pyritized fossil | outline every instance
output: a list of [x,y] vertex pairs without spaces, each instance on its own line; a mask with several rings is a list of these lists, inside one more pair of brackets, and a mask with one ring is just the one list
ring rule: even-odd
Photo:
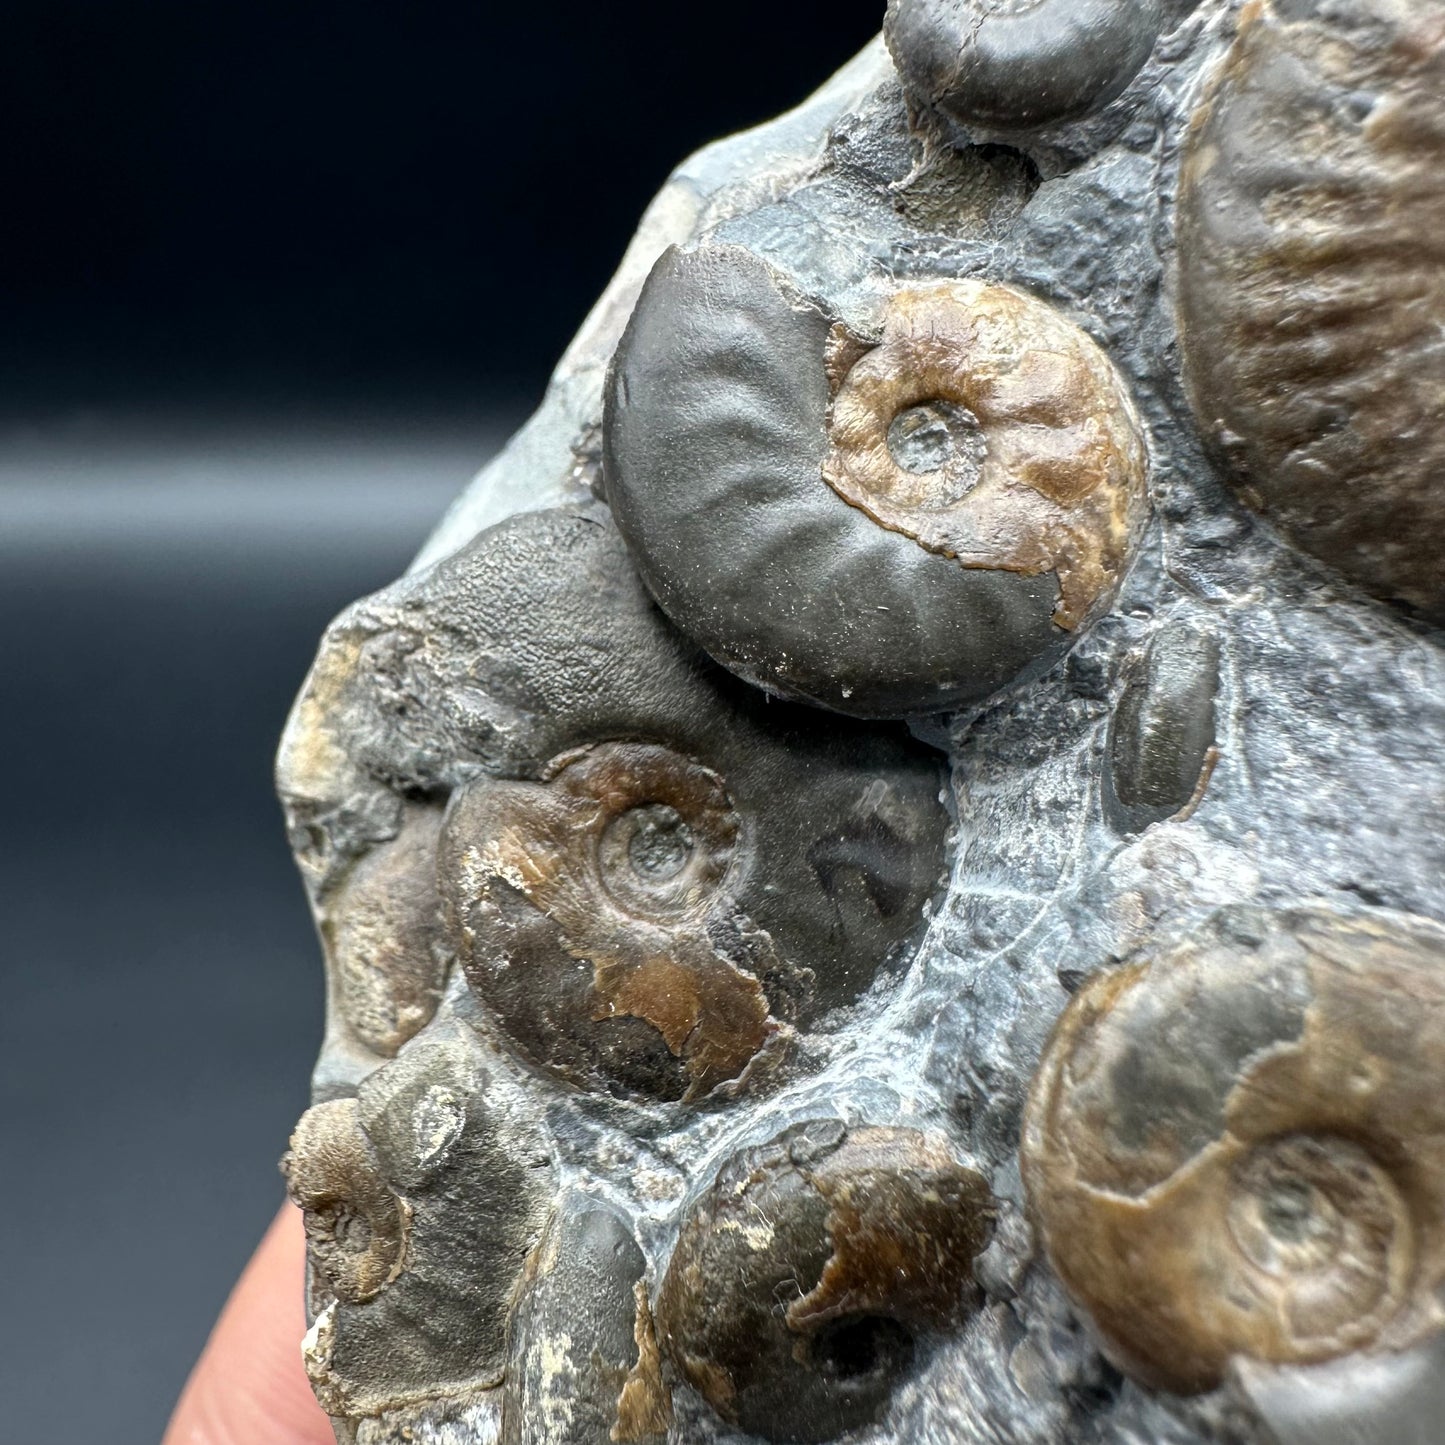
[[410,572],[331,626],[284,735],[277,780],[326,953],[328,1033],[285,1168],[310,1239],[308,1370],[343,1445],[714,1445],[846,1439],[856,1445],[1435,1445],[1444,1413],[1445,659],[1440,632],[1441,265],[1437,265],[1445,0],[895,0],[881,38],[795,113],[691,158],[666,185],[535,416],[457,503]]

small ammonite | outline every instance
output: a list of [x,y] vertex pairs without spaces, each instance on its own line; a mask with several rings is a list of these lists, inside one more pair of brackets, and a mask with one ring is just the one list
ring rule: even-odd
[[1438,1085],[1445,1059],[1445,928],[1431,921],[1376,910],[1344,915],[1319,906],[1292,910],[1228,909],[1176,951],[1101,975],[1077,994],[1058,1024],[1031,1092],[1023,1129],[1022,1160],[1030,1205],[1051,1262],[1121,1368],[1146,1383],[1179,1393],[1212,1389],[1236,1356],[1272,1364],[1309,1364],[1361,1351],[1402,1349],[1445,1323],[1445,1102]]
[[894,291],[872,344],[849,334],[757,256],[736,246],[664,253],[644,288],[610,372],[604,433],[606,491],[644,579],[671,620],[732,671],[772,692],[859,716],[909,716],[976,702],[1053,661],[1115,594],[1146,511],[1146,454],[1141,428],[1123,380],[1098,346],[1052,307],[1017,290],[966,280],[909,285]]
[[505,1370],[510,1316],[527,1258],[543,1233],[556,1186],[550,1158],[540,1127],[496,1096],[471,1029],[448,1023],[416,1039],[362,1083],[358,1097],[319,1104],[302,1117],[284,1164],[292,1199],[304,1209],[310,1261],[327,1287],[304,1352],[308,1373],[323,1408],[337,1416],[371,1415],[399,1404],[497,1384]]
[[314,1105],[299,1120],[283,1165],[290,1197],[303,1212],[310,1261],[337,1298],[356,1305],[372,1298],[401,1273],[410,1212],[386,1184],[369,1140],[360,1125],[356,1099],[341,1099]]
[[992,1199],[983,1177],[960,1163],[942,1139],[904,1128],[847,1127],[834,1118],[795,1125],[766,1144],[731,1156],[686,1218],[659,1295],[658,1326],[664,1349],[687,1380],[727,1422],[772,1441],[824,1441],[874,1420],[911,1364],[916,1339],[955,1327],[977,1301],[972,1264],[992,1232]]
[[892,57],[908,90],[918,101],[967,126],[993,131],[1023,131],[1080,118],[1114,101],[1141,70],[1165,27],[1168,9],[1165,0],[890,0],[883,28]]
[[1245,7],[1236,40],[1191,128],[1182,164],[1179,209],[1179,321],[1190,394],[1204,433],[1246,500],[1262,510],[1291,540],[1378,598],[1406,604],[1437,625],[1445,622],[1445,349],[1439,342],[1445,323],[1445,6],[1438,0],[1265,0]]
[[[521,1054],[577,1086],[642,1098],[694,1099],[739,1078],[783,1023],[810,1021],[845,982],[849,948],[842,937],[829,938],[818,887],[878,887],[889,874],[904,893],[881,898],[902,939],[919,916],[939,860],[933,843],[900,872],[886,861],[913,829],[904,800],[881,779],[872,796],[873,823],[841,817],[819,834],[817,811],[791,813],[784,794],[732,796],[722,776],[696,760],[657,743],[606,743],[557,758],[540,783],[480,778],[460,791],[449,812],[440,854],[442,889],[456,948],[474,993]],[[812,866],[813,886],[783,891],[790,850]]]

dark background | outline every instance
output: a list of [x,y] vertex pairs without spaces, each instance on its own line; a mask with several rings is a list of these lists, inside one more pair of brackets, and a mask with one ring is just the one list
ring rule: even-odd
[[882,0],[740,0],[728,6],[167,0],[10,0],[0,45],[0,469],[0,837],[0,1234],[0,1438],[25,1445],[151,1445],[233,1279],[282,1195],[274,1164],[301,1107],[322,1020],[319,960],[269,788],[273,744],[321,629],[340,605],[396,575],[447,501],[539,396],[549,368],[611,272],[645,203],[677,160],[701,143],[794,104],[877,30]]

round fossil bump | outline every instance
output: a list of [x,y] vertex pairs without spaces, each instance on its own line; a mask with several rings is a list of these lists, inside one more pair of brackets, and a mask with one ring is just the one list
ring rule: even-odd
[[[365,1152],[367,1196],[374,1214],[386,1198],[405,1221],[404,1249],[397,1246],[385,1288],[362,1292],[342,1288],[321,1308],[304,1347],[308,1374],[322,1406],[332,1415],[358,1418],[422,1401],[496,1386],[506,1369],[510,1317],[528,1258],[540,1239],[555,1197],[556,1177],[545,1137],[533,1115],[495,1086],[472,1030],[451,1022],[425,1032],[363,1082],[356,1099],[318,1106],[305,1118],[289,1163],[293,1197],[317,1198],[305,1168],[313,1114],[346,1124],[348,1150]],[[329,1241],[312,1230],[312,1263],[327,1274]]]
[[346,1099],[316,1104],[303,1115],[294,1132],[283,1165],[291,1200],[302,1209],[310,1259],[337,1298],[357,1305],[373,1297],[395,1278],[401,1268],[406,1243],[408,1215],[404,1204],[388,1187],[359,1119],[356,1100]]
[[604,425],[604,467],[608,497],[649,589],[674,622],[726,667],[770,692],[862,717],[910,716],[977,702],[1049,664],[1112,598],[1145,515],[1147,467],[1141,428],[1121,377],[1091,338],[1045,303],[1009,288],[968,280],[903,286],[890,297],[876,344],[853,337],[754,254],[735,246],[664,253],[643,290],[609,374]]
[[1143,67],[1166,25],[1164,0],[947,0],[889,0],[883,31],[902,80],[912,95],[963,124],[1001,131],[1026,130],[1080,118],[1116,100]]
[[658,1323],[663,1347],[682,1374],[726,1421],[773,1441],[823,1441],[875,1419],[911,1362],[916,1339],[955,1326],[975,1301],[972,1262],[988,1241],[992,1225],[991,1195],[983,1178],[959,1163],[941,1139],[908,1129],[866,1127],[849,1130],[840,1120],[796,1124],[766,1144],[731,1156],[686,1218],[659,1294]]
[[1445,1323],[1445,1105],[1437,1085],[1445,1058],[1445,928],[1431,921],[1373,910],[1350,916],[1315,905],[1282,912],[1228,909],[1175,951],[1101,975],[1074,997],[1057,1026],[1030,1095],[1022,1137],[1022,1163],[1032,1211],[1054,1268],[1121,1368],[1150,1385],[1180,1393],[1213,1389],[1236,1357],[1276,1365],[1307,1365],[1358,1352],[1405,1349]]
[[444,844],[443,877],[468,980],[525,1050],[583,1083],[599,1075],[630,1092],[667,1097],[701,1094],[741,1073],[775,1028],[760,977],[774,965],[766,936],[727,935],[727,913],[709,930],[709,917],[731,900],[723,893],[739,831],[739,818],[717,774],[663,746],[613,742],[560,759],[544,784],[481,779],[462,792],[451,811]]
[[1445,34],[1438,5],[1381,0],[1265,0],[1244,10],[1237,38],[1191,127],[1182,165],[1179,210],[1179,318],[1188,390],[1204,433],[1247,501],[1264,512],[1293,542],[1378,598],[1405,604],[1438,625],[1445,621],[1445,431],[1439,421],[1445,396],[1445,283]]
[[1197,803],[1207,785],[1216,759],[1216,702],[1220,680],[1220,645],[1213,633],[1181,621],[1169,621],[1153,636],[1128,680],[1112,718],[1101,784],[1105,815],[1120,832],[1133,833],[1177,815]]

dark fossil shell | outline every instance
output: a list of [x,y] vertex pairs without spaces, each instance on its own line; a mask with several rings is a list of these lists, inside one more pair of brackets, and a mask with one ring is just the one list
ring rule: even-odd
[[336,1297],[321,1313],[306,1347],[312,1386],[329,1414],[368,1415],[404,1402],[497,1383],[505,1368],[508,1322],[525,1261],[543,1232],[556,1182],[542,1136],[486,1100],[488,1077],[467,1030],[454,1028],[418,1040],[364,1082],[358,1099],[319,1104],[302,1117],[285,1163],[291,1195],[306,1211],[311,1260]]
[[644,1282],[645,1259],[625,1220],[610,1207],[581,1195],[564,1195],[530,1266],[513,1325],[513,1352],[505,1383],[501,1445],[607,1445],[661,1438],[670,1420],[670,1407]]
[[890,0],[884,27],[889,49],[908,90],[917,98],[966,124],[997,130],[1023,130],[1079,118],[1112,102],[1143,67],[1165,26],[1164,0]]
[[1318,907],[1281,912],[1231,909],[1176,951],[1099,976],[1074,998],[1057,1027],[1030,1096],[1021,1154],[1031,1207],[1054,1266],[1121,1368],[1150,1384],[1180,1393],[1211,1389],[1237,1355],[1272,1364],[1307,1364],[1371,1349],[1400,1350],[1443,1325],[1439,1286],[1445,1277],[1445,1106],[1437,1084],[1445,1061],[1445,928],[1426,920],[1378,911],[1346,916]]
[[983,1178],[960,1164],[941,1140],[906,1129],[846,1127],[835,1119],[796,1125],[766,1144],[731,1157],[687,1218],[660,1291],[658,1324],[665,1349],[679,1370],[725,1419],[772,1441],[823,1441],[875,1419],[911,1362],[916,1338],[955,1326],[975,1301],[972,1263],[991,1233],[991,1197]]
[[[459,955],[482,1004],[515,1049],[571,1083],[649,1098],[678,1098],[735,1077],[779,1024],[802,1025],[858,995],[916,928],[941,875],[946,827],[939,757],[897,728],[851,722],[773,701],[714,666],[656,611],[604,509],[515,516],[435,568],[360,603],[333,625],[288,730],[282,781],[323,878],[321,916],[345,919],[350,880],[386,880],[367,945],[390,953],[407,946],[407,968],[387,971],[390,993],[352,987],[346,932],[328,932],[338,1005],[358,1034],[379,1044],[410,1001],[410,977],[434,967],[434,945]],[[364,817],[408,798],[402,835],[348,865]],[[448,924],[439,944],[418,923],[437,876]],[[454,795],[436,872],[435,808]]]
[[1146,456],[1138,423],[1120,377],[1091,339],[1050,307],[1017,291],[968,280],[903,287],[889,301],[876,345],[852,339],[756,256],[733,246],[663,254],[642,293],[610,373],[604,433],[606,491],[645,581],[671,619],[726,667],[771,691],[858,716],[908,716],[978,701],[1053,660],[1112,597],[1144,516]]
[[[667,623],[640,584],[621,538],[601,507],[520,515],[484,534],[455,557],[360,604],[332,627],[288,733],[286,785],[324,859],[354,848],[358,798],[454,797],[439,854],[446,943],[456,951],[483,1006],[518,1052],[574,1084],[645,1097],[679,1098],[735,1076],[780,1023],[805,1024],[855,997],[922,924],[924,904],[939,885],[947,823],[939,757],[898,728],[847,721],[774,701],[723,672]],[[337,765],[315,719],[347,719],[345,767]],[[430,869],[435,849],[416,855]]]
[[1247,8],[1236,42],[1193,125],[1183,167],[1179,217],[1180,323],[1193,402],[1203,428],[1243,490],[1293,541],[1376,596],[1405,603],[1438,624],[1445,621],[1445,349],[1439,341],[1445,322],[1445,9],[1435,0],[1408,5],[1382,0],[1267,0]]
[[1182,812],[1196,800],[1207,782],[1216,756],[1215,702],[1219,684],[1220,649],[1216,637],[1177,621],[1167,625],[1152,639],[1125,687],[1112,721],[1102,785],[1106,815],[1120,832],[1135,832]]
[[[609,743],[561,757],[542,783],[481,779],[466,787],[452,804],[440,856],[442,883],[459,955],[477,996],[521,1053],[576,1085],[646,1098],[696,1098],[740,1076],[783,1021],[806,1023],[869,979],[891,947],[913,930],[938,876],[942,818],[927,770],[855,771],[840,757],[818,758],[809,774],[792,780],[762,757],[733,759],[736,794],[706,765],[657,743]],[[861,936],[847,930],[844,914],[868,925]]]

